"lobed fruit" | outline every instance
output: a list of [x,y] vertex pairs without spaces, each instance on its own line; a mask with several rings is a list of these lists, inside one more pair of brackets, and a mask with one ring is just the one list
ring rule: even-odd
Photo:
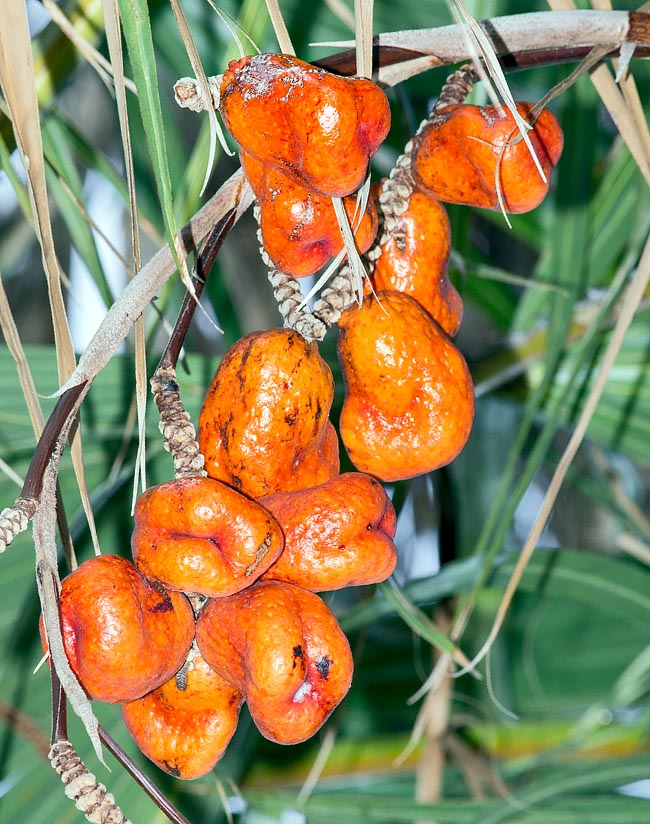
[[[498,194],[500,190],[505,211],[513,213],[526,212],[538,206],[548,192],[550,172],[559,160],[563,145],[562,131],[554,115],[547,109],[542,111],[528,135],[547,179],[542,179],[509,111],[493,107],[484,107],[467,104],[445,106],[414,140],[412,171],[417,185],[443,201],[492,209],[500,208]],[[517,110],[525,119],[533,108],[531,103],[517,103]]]
[[235,595],[209,601],[197,621],[196,638],[201,653],[210,666],[243,693],[254,722],[265,737],[278,743],[293,744],[306,740],[318,730],[349,689],[353,670],[353,662],[349,645],[334,616],[318,596],[300,587],[277,581],[262,581]]
[[317,346],[290,329],[274,329],[246,335],[225,354],[206,395],[199,417],[198,438],[208,474],[235,487],[253,498],[276,492],[312,486],[338,473],[338,455],[334,455],[331,430],[328,419],[334,388],[331,370],[319,354]]
[[273,563],[282,551],[284,541],[280,528],[272,516],[259,504],[223,483],[211,478],[187,477],[170,481],[148,489],[138,499],[135,509],[135,528],[132,538],[132,551],[135,564],[143,575],[176,590],[199,593],[211,597],[232,594],[249,585]]
[[392,540],[395,534],[396,520],[393,506],[384,489],[375,479],[360,473],[346,473],[310,489],[274,494],[259,500],[276,518],[285,535],[285,548],[275,563],[262,576],[263,580],[277,580],[299,585],[313,591],[333,590],[349,586],[370,584],[385,580],[394,570],[398,554]]
[[369,280],[375,291],[394,290],[408,294],[420,303],[448,335],[453,337],[459,329],[463,313],[462,300],[448,277],[448,268],[451,245],[451,234],[449,220],[446,210],[440,201],[426,193],[416,189],[410,196],[406,210],[398,217],[397,222],[389,237],[380,247],[380,253]]
[[59,605],[64,646],[71,668],[90,698],[111,703],[125,702],[138,698],[156,688],[172,677],[184,662],[194,637],[194,615],[187,597],[146,580],[127,559],[112,555],[101,555],[86,561],[62,581]]
[[[276,168],[262,164],[242,151],[242,165],[260,205],[260,230],[265,251],[280,270],[295,277],[304,277],[316,272],[342,251],[344,243],[331,198],[309,191]],[[377,214],[374,204],[369,200],[364,214],[357,226],[355,219],[357,208],[356,197],[346,197],[343,203],[355,236],[356,244],[359,254],[365,252],[373,242],[377,231]]]
[[386,137],[390,126],[390,111],[386,95],[371,81],[359,78],[339,77],[290,55],[280,54],[259,54],[231,62],[223,76],[220,91],[220,110],[226,126],[240,147],[261,162],[277,168],[309,190],[331,197],[342,197],[356,191],[365,179],[369,160]]
[[239,691],[211,669],[198,652],[189,657],[188,665],[182,676],[174,677],[139,699],[123,704],[122,713],[126,727],[143,753],[160,768],[179,778],[190,779],[201,777],[211,770],[223,755],[236,729],[243,697]]
[[469,436],[474,416],[474,397],[471,377],[463,357],[427,312],[410,296],[399,292],[385,291],[364,298],[362,305],[346,310],[340,320],[339,353],[346,389],[340,420],[340,433],[351,460],[358,469],[386,481],[408,478],[431,471],[448,463],[461,451]]

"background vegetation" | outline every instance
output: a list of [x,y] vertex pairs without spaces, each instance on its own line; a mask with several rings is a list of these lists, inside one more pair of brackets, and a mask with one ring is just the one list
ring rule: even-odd
[[[310,822],[613,822],[646,822],[649,814],[650,560],[650,334],[648,293],[636,312],[577,455],[488,657],[471,673],[422,689],[440,655],[432,649],[470,603],[474,608],[458,644],[470,658],[485,642],[546,488],[601,369],[625,283],[635,274],[650,227],[650,191],[588,77],[582,78],[552,103],[565,132],[565,149],[548,199],[533,213],[513,217],[510,230],[500,214],[450,207],[454,242],[453,277],[465,301],[465,319],[459,340],[474,373],[479,400],[474,431],[466,450],[450,468],[395,488],[401,559],[394,583],[330,597],[355,650],[356,670],[352,692],[316,741],[285,749],[263,741],[245,715],[226,756],[211,776],[186,784],[163,775],[134,751],[115,706],[96,706],[99,719],[194,824],[221,821],[229,808],[249,824],[299,822],[303,810]],[[64,271],[75,277],[65,295],[78,349],[87,345],[78,318],[100,323],[94,305],[110,304],[126,278],[125,268],[93,227],[102,230],[129,261],[127,197],[116,103],[88,61],[52,22],[33,39],[41,99],[41,127],[56,247]],[[31,675],[41,655],[31,541],[27,532],[0,559],[0,819],[60,823],[81,820],[47,762],[50,710],[48,668]],[[129,553],[131,494],[137,444],[132,340],[101,372],[83,406],[84,463],[103,552]],[[4,103],[0,100],[0,192],[0,272],[45,416],[58,385],[47,289],[27,196]],[[180,372],[185,403],[194,417],[221,353],[243,333],[279,323],[248,217],[233,230],[208,284],[206,305],[224,330],[223,336],[199,313],[187,341],[186,373]],[[177,77],[193,73],[167,0],[149,0],[174,213],[178,227],[198,211],[207,150],[207,118],[176,109],[170,89]],[[13,356],[0,348],[0,502],[8,507],[16,497],[36,441]],[[352,10],[348,1],[285,0],[281,8],[299,57],[317,59],[330,51],[309,44],[352,36],[339,9]],[[374,174],[385,174],[441,87],[447,68],[420,75],[389,91],[394,116],[391,136],[374,161]],[[135,99],[129,96],[129,114],[145,259],[164,242],[165,231],[154,170]],[[112,758],[109,773],[96,760],[80,726],[71,718],[70,738],[134,823],[162,821],[163,816]],[[231,34],[204,0],[181,3],[208,75],[218,73],[237,52]],[[445,3],[375,2],[375,32],[450,24]],[[150,372],[184,292],[176,276],[163,288],[145,322]],[[79,560],[94,551],[68,455],[59,481]],[[263,0],[220,3],[263,50],[277,50]],[[99,53],[107,54],[99,1],[61,0],[60,9]],[[514,98],[537,101],[573,68],[561,65],[511,74]],[[147,482],[167,480],[173,471],[158,436],[155,409],[148,409]],[[549,8],[544,2],[477,1],[466,5],[477,18]],[[633,60],[631,69],[644,105],[650,98],[650,74],[644,61]],[[208,194],[235,168],[233,160],[220,155]],[[334,335],[328,335],[322,350],[336,370]],[[645,779],[632,796],[620,788]]]

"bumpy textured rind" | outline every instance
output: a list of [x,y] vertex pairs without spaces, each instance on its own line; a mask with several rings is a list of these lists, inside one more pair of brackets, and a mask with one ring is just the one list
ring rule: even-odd
[[384,580],[395,570],[397,552],[392,540],[395,534],[395,511],[382,485],[368,475],[350,472],[339,476],[319,486],[304,490],[267,496],[259,501],[275,516],[285,535],[285,547],[277,560],[261,578],[265,580],[279,580],[298,585],[315,592],[376,583]]
[[338,474],[338,461],[328,420],[334,389],[331,371],[319,354],[316,343],[308,343],[295,330],[273,329],[247,335],[238,341],[225,355],[206,395],[199,417],[199,443],[206,460],[206,468],[210,476],[233,486],[255,499],[267,494],[312,486]]
[[328,196],[342,197],[356,191],[365,179],[369,160],[384,140],[390,127],[390,108],[385,94],[372,82],[364,79],[338,77],[287,54],[260,54],[231,62],[223,77],[220,89],[220,112],[229,131],[242,148],[263,163],[274,166],[310,190]]
[[[543,110],[528,135],[547,179],[543,180],[509,112],[491,107],[481,107],[468,104],[445,106],[420,133],[414,141],[412,172],[417,184],[443,201],[492,209],[500,209],[498,194],[499,189],[506,212],[521,213],[534,209],[548,193],[550,172],[559,160],[563,145],[562,131],[554,115],[548,110]],[[533,104],[517,103],[517,110],[525,119]]]
[[410,296],[398,292],[386,291],[364,298],[362,306],[348,309],[340,320],[339,355],[346,387],[340,422],[340,433],[351,460],[358,469],[386,481],[408,478],[434,470],[452,461],[467,442],[475,413],[472,379],[462,355],[427,312]]
[[143,575],[176,590],[199,593],[211,597],[229,595],[251,584],[276,560],[283,548],[283,535],[273,516],[257,503],[223,483],[210,478],[196,477],[177,479],[149,488],[138,499],[134,513],[135,527],[132,537],[132,551],[135,564]]
[[353,663],[349,645],[333,614],[318,596],[300,587],[276,581],[263,581],[231,597],[209,601],[197,621],[197,643],[202,654],[211,667],[243,692],[255,724],[264,736],[277,743],[292,744],[306,740],[318,730],[348,691],[352,680]]
[[122,714],[127,728],[143,753],[159,767],[174,776],[185,779],[199,778],[211,770],[223,755],[235,731],[243,698],[240,692],[211,669],[197,652],[192,658],[182,676],[173,678],[143,697],[122,705]]

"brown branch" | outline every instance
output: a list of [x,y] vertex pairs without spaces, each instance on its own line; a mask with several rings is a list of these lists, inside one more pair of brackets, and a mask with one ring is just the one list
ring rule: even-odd
[[[650,14],[638,12],[576,10],[572,11],[547,11],[498,17],[480,22],[504,68],[513,69],[580,61],[596,46],[611,46],[610,54],[615,54],[624,43],[636,43],[636,57],[650,56]],[[435,28],[384,33],[376,35],[373,60],[374,68],[381,83],[392,85],[436,66],[455,64],[471,59],[464,30],[458,25]],[[351,41],[341,44],[350,47],[347,51],[317,61],[316,65],[347,75],[356,73],[355,46]]]
[[204,458],[200,451],[194,426],[182,403],[176,376],[176,366],[182,346],[210,271],[224,240],[235,221],[236,210],[231,209],[213,228],[197,260],[196,270],[192,279],[194,294],[187,290],[169,340],[150,382],[152,394],[160,415],[159,429],[164,439],[164,447],[172,456],[176,478],[205,476]]

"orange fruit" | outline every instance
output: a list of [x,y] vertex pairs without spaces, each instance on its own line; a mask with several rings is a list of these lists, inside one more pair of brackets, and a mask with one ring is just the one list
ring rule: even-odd
[[223,755],[235,731],[243,698],[241,693],[211,669],[198,652],[191,656],[182,679],[172,678],[153,691],[140,698],[122,705],[122,715],[127,728],[142,752],[160,768],[179,778],[190,779],[201,777],[211,770]]
[[138,499],[135,510],[135,528],[132,538],[132,551],[135,564],[142,574],[173,589],[198,593],[211,597],[231,594],[249,585],[277,559],[283,547],[282,531],[274,519],[262,506],[223,483],[210,478],[188,477],[170,481],[148,489]]
[[462,318],[462,300],[448,277],[448,268],[451,245],[451,233],[447,212],[440,201],[424,192],[416,189],[410,196],[406,210],[400,215],[390,237],[381,246],[370,280],[375,291],[392,290],[407,293],[421,304],[448,335],[453,336],[458,332]]
[[265,737],[278,743],[293,744],[306,740],[318,730],[350,688],[353,669],[350,647],[333,614],[318,596],[300,587],[277,581],[263,581],[227,598],[213,599],[206,604],[197,622],[197,642],[201,653],[210,666],[244,694],[253,721]]
[[90,698],[111,703],[125,702],[140,697],[163,683],[175,674],[185,660],[194,636],[194,615],[188,600],[183,595],[147,581],[127,559],[118,556],[102,555],[87,560],[63,580],[60,595],[60,615],[64,646],[71,668]]
[[410,296],[399,292],[385,291],[364,298],[362,305],[346,310],[340,319],[339,356],[345,382],[345,396],[340,419],[340,433],[351,460],[358,469],[386,481],[408,478],[431,471],[452,461],[465,444],[470,434],[474,412],[474,398],[472,380],[462,355],[427,312]]
[[[255,499],[264,495],[313,485],[313,474],[321,483],[329,472],[338,473],[338,458],[334,459],[328,417],[333,397],[334,386],[331,371],[319,354],[317,346],[290,329],[274,329],[247,335],[238,341],[224,356],[205,398],[199,417],[198,438],[208,475],[233,486]],[[321,465],[315,456],[325,448],[327,455],[325,463]]]
[[240,147],[264,164],[274,166],[309,190],[327,196],[343,197],[357,190],[365,179],[369,160],[384,140],[390,127],[390,108],[384,92],[369,80],[336,76],[290,55],[280,54],[259,54],[231,62],[223,76],[220,91],[220,111],[226,126]]
[[[277,267],[282,271],[295,277],[304,277],[315,273],[326,264],[343,249],[344,243],[331,198],[309,191],[274,167],[264,166],[258,161],[242,152],[242,163],[260,205],[260,227],[264,249]],[[374,240],[377,229],[377,215],[375,205],[369,200],[364,214],[357,227],[355,219],[357,205],[355,197],[345,197],[343,203],[355,236],[357,250],[362,253],[368,249]],[[262,167],[261,175],[251,170],[255,166]]]
[[341,475],[313,488],[265,496],[260,501],[276,518],[285,535],[285,548],[276,561],[262,577],[266,580],[278,580],[299,585],[313,591],[333,590],[348,586],[371,584],[384,580],[394,571],[398,554],[392,541],[396,526],[394,509],[382,485],[368,475],[353,472]]
[[[546,182],[542,179],[510,113],[495,107],[482,107],[463,103],[447,106],[440,110],[414,140],[412,171],[416,184],[443,201],[492,209],[499,209],[498,193],[500,189],[505,210],[512,213],[526,212],[538,206],[548,192],[550,172],[559,160],[563,145],[562,131],[554,115],[547,109],[542,111],[528,135],[546,176]],[[517,103],[517,111],[526,119],[532,107],[531,103]]]

